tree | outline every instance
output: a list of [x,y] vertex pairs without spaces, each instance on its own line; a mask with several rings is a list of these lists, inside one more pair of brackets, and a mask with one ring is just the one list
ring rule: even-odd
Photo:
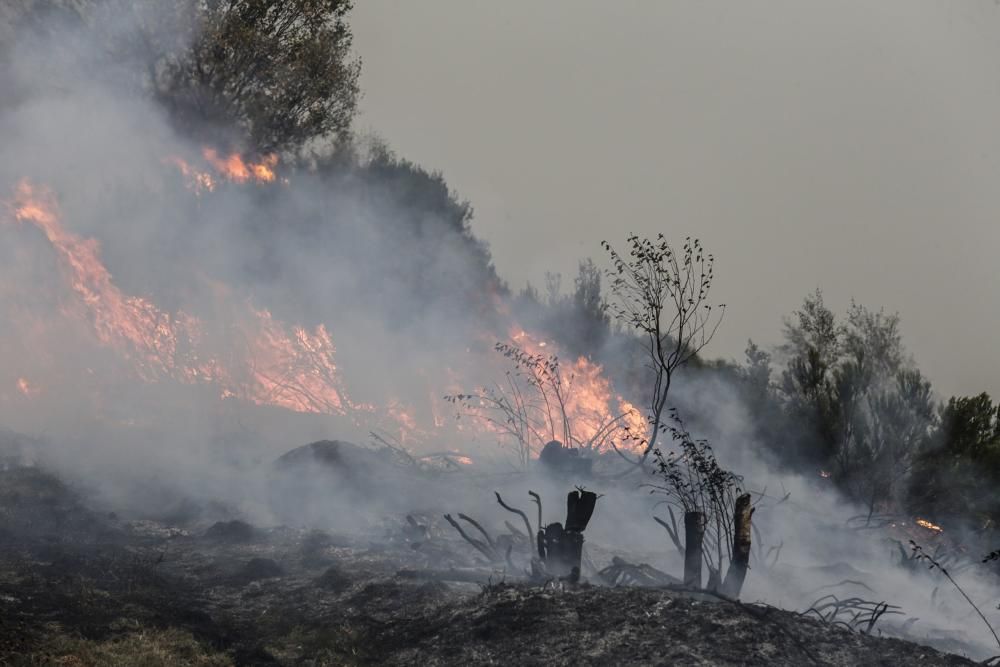
[[940,412],[940,426],[932,438],[928,438],[915,460],[913,473],[909,486],[909,501],[914,511],[939,520],[945,519],[963,521],[978,529],[995,528],[1000,518],[1000,504],[993,493],[983,493],[983,489],[995,489],[1000,483],[1000,406],[994,405],[990,396],[984,393],[971,397],[952,397]]
[[351,0],[174,0],[134,2],[119,1],[116,6],[135,13],[140,29],[128,44],[145,64],[146,82],[155,98],[164,104],[180,127],[196,135],[208,130],[216,134],[220,128],[237,128],[237,142],[259,152],[294,152],[313,139],[343,140],[349,132],[359,92],[360,61],[351,55],[352,34],[346,21]]
[[[720,325],[725,308],[724,304],[715,310],[708,300],[714,277],[714,256],[705,253],[699,240],[687,238],[680,252],[676,252],[660,233],[655,240],[633,236],[628,237],[628,256],[621,256],[606,240],[601,244],[609,254],[613,268],[607,272],[611,282],[610,289],[615,299],[610,309],[619,322],[633,329],[644,339],[648,365],[653,377],[648,420],[651,428],[649,437],[634,435],[642,441],[642,453],[634,463],[644,463],[655,447],[658,436],[664,427],[664,413],[675,373],[708,345]],[[629,456],[618,450],[627,461]]]
[[814,446],[813,461],[833,471],[834,480],[855,499],[867,503],[870,516],[879,505],[897,499],[901,480],[909,474],[915,457],[937,422],[930,385],[906,354],[899,327],[899,317],[852,303],[844,325],[838,325],[832,312],[824,304],[819,290],[807,296],[801,308],[785,323],[785,343],[781,348],[787,359],[781,386],[787,412]]
[[591,258],[579,262],[578,274],[574,282],[575,288],[573,296],[573,317],[571,323],[576,329],[576,337],[583,352],[593,354],[601,348],[610,333],[610,318],[607,312],[608,308],[602,294],[602,274]]

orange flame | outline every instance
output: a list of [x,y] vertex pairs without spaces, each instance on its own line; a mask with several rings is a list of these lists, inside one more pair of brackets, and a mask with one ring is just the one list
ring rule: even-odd
[[[610,380],[604,373],[602,366],[580,355],[573,363],[559,362],[559,380],[566,396],[565,411],[577,443],[564,443],[573,446],[588,445],[600,450],[609,448],[612,441],[621,448],[630,450],[640,446],[637,442],[646,436],[648,427],[645,417],[635,406],[614,392]],[[558,345],[538,339],[522,329],[516,327],[511,330],[511,337],[518,346],[531,355],[558,356]]]
[[211,174],[196,169],[179,157],[173,156],[164,161],[174,165],[181,173],[186,183],[187,187],[195,193],[199,195],[205,192],[210,192],[215,190],[215,181]]
[[218,359],[205,352],[206,340],[203,323],[196,317],[180,311],[174,314],[163,311],[146,298],[126,295],[113,283],[111,274],[100,260],[98,243],[92,239],[82,239],[64,229],[60,222],[57,208],[52,194],[25,181],[17,186],[12,207],[14,220],[37,226],[56,251],[73,291],[79,296],[96,336],[101,343],[120,350],[132,361],[140,378],[148,382],[168,377],[187,383],[213,382],[222,385],[222,397],[235,396],[260,404],[274,405],[296,411],[344,414],[347,407],[364,410],[366,406],[353,405],[344,397],[334,359],[335,350],[329,333],[322,324],[311,333],[300,326],[288,329],[267,311],[250,309],[244,333],[248,343],[242,369],[227,370]]
[[[116,285],[101,259],[98,241],[81,237],[64,228],[55,198],[49,191],[22,180],[7,205],[15,221],[38,228],[53,249],[71,291],[77,298],[64,313],[85,321],[100,344],[118,351],[141,380],[152,383],[167,378],[189,384],[210,384],[218,387],[220,396],[302,412],[345,415],[355,420],[383,420],[394,424],[404,445],[426,442],[441,435],[446,426],[442,414],[440,379],[432,389],[425,425],[414,408],[393,399],[383,408],[351,401],[344,387],[331,334],[322,323],[311,330],[279,322],[269,311],[248,305],[234,312],[235,327],[227,327],[221,346],[214,328],[191,313],[163,311],[147,297],[126,294]],[[616,393],[600,365],[582,357],[559,366],[559,379],[566,393],[566,410],[576,442],[566,444],[605,447],[610,440],[629,448],[628,435],[643,437],[649,427],[640,411]],[[260,163],[245,162],[237,155],[223,160],[208,148],[204,155],[217,169],[237,182],[273,180],[277,157],[270,156]],[[558,346],[516,329],[511,337],[529,354],[558,355]],[[196,192],[213,190],[216,181],[177,158],[173,161]],[[499,432],[485,420],[475,419],[456,424],[455,430],[469,436],[469,428],[493,436]],[[37,395],[39,389],[23,377],[16,383],[23,396]],[[447,368],[445,383],[459,390],[459,377]],[[244,344],[233,354],[215,352],[223,347],[230,352],[234,349],[233,330]],[[218,300],[226,297],[228,291],[219,289]]]
[[205,147],[202,152],[204,158],[219,173],[232,182],[245,183],[251,180],[261,183],[269,183],[275,180],[274,168],[278,161],[277,155],[273,154],[268,155],[258,162],[246,162],[239,153],[233,153],[226,157],[221,157],[216,149]]

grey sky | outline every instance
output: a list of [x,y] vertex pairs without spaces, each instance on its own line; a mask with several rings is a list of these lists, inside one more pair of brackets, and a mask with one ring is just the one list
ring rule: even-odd
[[516,288],[552,269],[572,277],[579,257],[600,257],[600,239],[622,241],[627,233],[699,236],[717,259],[717,294],[730,308],[711,352],[739,358],[748,336],[767,345],[778,341],[781,317],[796,307],[807,292],[821,286],[834,310],[842,311],[853,297],[867,305],[901,312],[906,343],[941,394],[1000,391],[1000,304],[996,257],[1000,239],[1000,9],[994,1],[695,1],[631,2],[579,1],[360,0],[353,13],[356,47],[363,60],[362,126],[377,130],[401,155],[444,173],[449,183],[476,206],[475,231],[489,241],[499,270]]

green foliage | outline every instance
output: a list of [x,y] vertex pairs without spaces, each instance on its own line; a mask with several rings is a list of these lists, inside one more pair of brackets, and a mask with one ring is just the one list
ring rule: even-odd
[[835,481],[855,499],[866,503],[873,512],[875,507],[898,499],[901,481],[908,475],[917,451],[925,444],[937,421],[930,384],[913,365],[903,347],[898,316],[852,303],[844,324],[838,324],[835,315],[824,303],[819,290],[806,297],[801,308],[785,323],[785,343],[780,349],[787,359],[776,398],[782,402],[791,428],[801,433],[807,449],[805,458],[833,472]]
[[146,82],[155,97],[165,105],[178,125],[195,135],[208,131],[214,139],[221,129],[237,129],[236,143],[260,152],[295,152],[308,142],[321,139],[334,140],[346,138],[356,108],[360,62],[351,55],[352,34],[345,18],[351,7],[350,0],[145,0],[136,2],[117,0],[117,13],[132,13],[141,27],[137,34],[129,34],[127,48],[145,64]]
[[909,491],[909,501],[916,511],[935,518],[964,519],[978,529],[994,529],[1000,519],[1000,501],[993,492],[1000,484],[1000,406],[995,406],[989,396],[985,393],[972,397],[952,397],[942,409],[940,419],[941,427],[918,456]]

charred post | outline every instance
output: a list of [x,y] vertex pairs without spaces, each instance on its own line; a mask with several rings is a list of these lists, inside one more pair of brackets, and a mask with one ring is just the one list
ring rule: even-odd
[[751,547],[752,523],[752,515],[754,510],[751,504],[751,497],[748,493],[740,496],[736,499],[734,511],[734,536],[731,562],[721,592],[728,597],[735,598],[739,596],[748,570]]
[[573,583],[578,582],[580,578],[582,558],[582,549],[584,541],[583,533],[593,515],[598,495],[581,489],[567,495],[567,515],[565,526],[557,522],[549,525],[539,532],[538,547],[541,560],[545,562],[546,568],[549,573],[566,579]]
[[703,512],[692,511],[686,513],[684,518],[685,530],[685,552],[683,581],[685,586],[693,588],[701,588],[702,574],[702,568],[703,544],[705,528],[705,516]]

